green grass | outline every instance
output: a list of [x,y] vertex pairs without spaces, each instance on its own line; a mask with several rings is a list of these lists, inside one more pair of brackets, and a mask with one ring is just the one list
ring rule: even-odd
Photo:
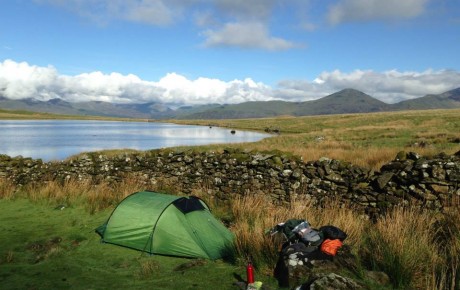
[[23,110],[9,110],[0,108],[0,120],[103,120],[110,121],[108,120],[119,121],[146,121],[143,120],[128,118],[104,117],[98,116],[69,115],[66,115],[49,113],[35,112]]
[[259,150],[265,151],[279,150],[300,156],[305,160],[316,160],[324,156],[350,162],[356,165],[376,170],[393,159],[400,150],[413,151],[425,156],[430,156],[443,152],[451,155],[460,149],[460,124],[460,109],[434,110],[335,115],[320,116],[264,118],[258,119],[210,120],[171,120],[171,122],[184,124],[209,125],[224,127],[239,130],[250,130],[263,131],[267,128],[271,130],[277,129],[282,134],[253,143],[200,146],[204,150],[220,150],[224,147]]
[[[109,216],[111,209],[91,215],[82,207],[71,207],[60,210],[55,209],[56,205],[41,201],[33,203],[24,199],[9,200],[1,199],[0,204],[0,230],[2,234],[0,246],[0,283],[2,289],[235,289],[233,282],[238,281],[236,277],[240,276],[245,277],[245,270],[243,266],[234,265],[220,261],[203,261],[161,256],[150,256],[137,251],[113,245],[101,243],[98,235],[94,232],[95,228],[103,223]],[[272,277],[256,275],[256,278],[268,285],[276,282]]]

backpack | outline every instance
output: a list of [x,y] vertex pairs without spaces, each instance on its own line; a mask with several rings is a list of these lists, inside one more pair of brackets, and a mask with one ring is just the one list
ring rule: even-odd
[[283,223],[279,224],[274,228],[278,230],[276,231],[281,231],[287,238],[290,243],[298,242],[299,241],[303,243],[307,246],[317,247],[322,244],[323,238],[322,234],[320,231],[313,229],[307,221],[302,219],[290,219]]
[[342,242],[347,238],[347,234],[340,229],[336,227],[331,225],[326,225],[328,226],[322,226],[319,230],[323,235],[324,239],[336,240],[337,239],[341,241]]
[[301,219],[290,219],[286,221],[286,222],[278,224],[274,229],[276,232],[280,232],[284,234],[288,241],[293,242],[298,239],[296,232],[293,231],[296,227],[302,223],[307,223],[305,220]]

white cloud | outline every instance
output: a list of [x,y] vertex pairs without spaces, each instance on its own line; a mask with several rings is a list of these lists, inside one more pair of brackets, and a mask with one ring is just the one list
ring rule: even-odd
[[56,78],[58,77],[56,69],[50,66],[46,67],[31,66],[25,62],[17,63],[11,60],[6,60],[2,63],[0,63],[0,93],[11,99],[20,99],[30,97],[30,96],[40,94],[42,89],[52,86],[56,82]]
[[312,82],[303,80],[299,81],[286,80],[279,83],[280,88],[276,96],[283,95],[287,98],[299,99],[303,96],[303,100],[313,100],[346,88],[353,88],[361,91],[386,103],[394,103],[399,101],[421,97],[427,94],[438,94],[456,88],[460,86],[460,72],[449,70],[427,70],[423,72],[400,72],[396,70],[392,70],[384,72],[375,72],[371,70],[357,70],[347,73],[337,70],[330,72],[323,72]]
[[244,48],[255,48],[266,49],[275,51],[293,48],[294,44],[282,38],[270,35],[269,25],[274,9],[280,9],[285,6],[290,6],[294,3],[298,3],[298,0],[283,1],[279,0],[169,0],[33,0],[38,3],[55,5],[66,9],[100,24],[106,25],[115,20],[119,20],[142,23],[159,26],[169,25],[183,21],[190,15],[197,26],[204,30],[202,33],[206,38],[204,42],[206,47],[217,46],[228,46]]
[[48,100],[56,97],[70,102],[91,101],[104,101],[118,103],[133,103],[160,102],[181,105],[187,105],[217,103],[240,103],[248,101],[266,101],[271,100],[304,101],[317,99],[346,88],[354,88],[370,95],[387,103],[391,103],[424,96],[426,94],[438,94],[456,88],[460,86],[460,72],[451,70],[427,70],[423,72],[401,72],[394,70],[383,72],[375,72],[371,70],[357,70],[347,73],[337,70],[330,72],[323,72],[312,81],[304,80],[286,80],[279,82],[277,88],[273,88],[263,83],[250,79],[226,81],[203,77],[191,80],[177,73],[169,73],[157,81],[146,81],[133,74],[124,75],[116,73],[105,74],[101,72],[92,72],[72,76],[59,74],[53,66],[42,67],[29,64],[25,62],[16,62],[12,60],[6,60],[0,63],[0,95],[10,99],[35,98],[39,100]]
[[422,14],[425,10],[429,0],[340,0],[338,3],[329,7],[328,16],[328,21],[332,24],[337,24],[345,22],[360,21],[385,20],[389,20],[413,18]]
[[219,30],[208,30],[202,33],[206,38],[204,45],[207,47],[218,46],[230,46],[248,48],[260,48],[273,51],[286,50],[295,47],[295,44],[283,39],[270,36],[268,29],[263,23],[250,22],[252,23],[227,23],[224,27]]
[[182,12],[184,6],[180,4],[188,1],[172,1],[175,5],[171,7],[167,5],[168,1],[160,0],[34,0],[36,3],[49,4],[62,7],[97,23],[106,24],[114,20],[123,20],[135,22],[145,23],[153,25],[167,25],[173,23]]
[[11,60],[0,61],[0,95],[10,99],[18,99],[33,98],[44,101],[54,98],[59,98],[71,102],[94,101],[104,101],[118,103],[134,103],[157,102],[180,104],[234,103],[247,101],[264,100],[270,99],[271,88],[261,83],[257,83],[250,79],[238,80],[227,82],[221,80],[201,77],[195,80],[190,80],[181,75],[174,73],[169,73],[157,82],[143,80],[133,74],[125,75],[118,73],[104,74],[100,72],[95,72],[80,74],[75,76],[59,75],[56,69],[50,66],[42,67],[31,65],[25,62],[18,63]]

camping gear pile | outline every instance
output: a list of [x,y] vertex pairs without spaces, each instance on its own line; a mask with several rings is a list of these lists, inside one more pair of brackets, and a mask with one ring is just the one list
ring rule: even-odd
[[312,253],[311,257],[314,257],[313,253],[318,254],[323,253],[329,256],[335,256],[339,248],[343,246],[343,241],[347,238],[347,234],[337,227],[331,225],[323,226],[318,229],[313,229],[309,222],[303,219],[290,219],[285,222],[277,225],[270,230],[270,234],[273,235],[280,233],[284,236],[285,240],[284,244],[282,246],[282,250],[285,251],[293,250],[302,252],[306,254]]
[[339,249],[343,246],[343,241],[347,238],[347,234],[337,227],[331,225],[323,226],[318,229],[313,228],[308,221],[301,219],[290,219],[285,222],[277,225],[268,231],[272,236],[277,235],[282,235],[284,242],[281,247],[278,261],[274,270],[274,273],[281,287],[291,287],[295,285],[306,277],[310,277],[312,269],[322,264],[331,262]]

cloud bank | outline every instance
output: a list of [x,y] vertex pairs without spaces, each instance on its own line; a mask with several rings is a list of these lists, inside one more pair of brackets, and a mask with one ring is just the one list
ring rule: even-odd
[[424,96],[426,94],[438,94],[456,88],[460,86],[460,72],[451,70],[427,70],[423,72],[401,72],[394,70],[383,72],[377,72],[370,70],[356,70],[348,73],[339,71],[323,72],[313,80],[284,80],[279,82],[276,88],[250,79],[226,81],[203,77],[191,80],[177,73],[169,73],[157,81],[142,80],[137,76],[132,74],[124,75],[116,72],[108,74],[97,72],[86,73],[73,76],[62,75],[52,66],[42,67],[12,60],[6,60],[0,63],[0,96],[15,100],[29,98],[33,98],[44,101],[55,98],[59,98],[70,102],[99,101],[118,103],[135,103],[158,102],[171,104],[186,105],[208,104],[212,103],[231,104],[253,101],[281,100],[290,101],[305,101],[317,99],[346,88],[353,88],[364,92],[386,103],[392,103]]
[[347,73],[336,70],[331,72],[323,72],[314,81],[298,80],[288,80],[280,81],[278,85],[280,88],[281,93],[285,93],[285,98],[295,100],[303,95],[304,100],[312,100],[317,98],[319,94],[323,96],[336,92],[345,88],[351,88],[359,90],[369,95],[386,103],[394,103],[405,100],[421,97],[427,94],[439,94],[452,89],[460,87],[460,72],[451,70],[428,70],[421,72],[408,71],[404,72],[393,70],[382,72],[377,72],[370,70],[357,70]]

